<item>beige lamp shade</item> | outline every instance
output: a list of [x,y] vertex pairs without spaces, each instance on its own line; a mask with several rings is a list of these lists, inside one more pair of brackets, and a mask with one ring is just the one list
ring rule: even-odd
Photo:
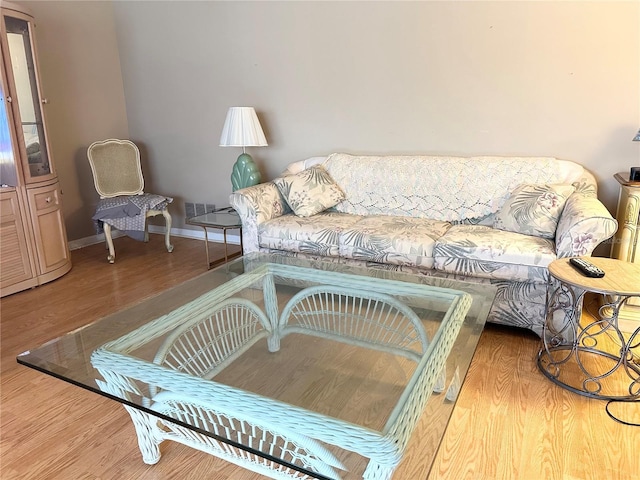
[[268,146],[267,141],[255,111],[254,107],[229,107],[220,140],[220,146],[246,147],[251,146]]

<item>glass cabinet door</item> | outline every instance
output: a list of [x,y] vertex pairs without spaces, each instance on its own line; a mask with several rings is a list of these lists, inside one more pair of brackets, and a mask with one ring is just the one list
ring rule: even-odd
[[0,68],[0,104],[0,187],[14,187],[18,185],[17,167],[16,162],[16,157],[14,153],[9,115],[7,108],[10,99],[6,95],[4,72],[2,68]]
[[29,22],[22,19],[5,15],[4,20],[9,58],[4,60],[8,75],[12,77],[15,91],[11,103],[13,107],[13,115],[17,128],[18,141],[26,159],[25,172],[26,179],[36,179],[53,174],[48,153],[35,64],[30,33]]

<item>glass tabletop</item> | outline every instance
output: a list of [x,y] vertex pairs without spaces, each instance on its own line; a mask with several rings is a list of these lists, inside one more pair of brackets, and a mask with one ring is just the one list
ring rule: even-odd
[[416,435],[423,463],[432,464],[496,292],[491,286],[321,261],[254,253],[232,261],[143,302],[99,320],[18,356],[18,362],[125,404],[137,430],[144,462],[155,463],[160,459],[158,444],[165,439],[182,442],[265,475],[295,474],[297,478],[362,478],[367,469],[394,472],[417,425],[428,424]]
[[199,226],[217,228],[240,228],[242,225],[241,221],[236,211],[233,208],[229,207],[218,210],[186,219],[186,223],[189,224]]

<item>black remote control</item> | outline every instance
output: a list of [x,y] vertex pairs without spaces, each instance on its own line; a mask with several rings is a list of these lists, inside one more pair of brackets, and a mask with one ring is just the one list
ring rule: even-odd
[[604,271],[592,263],[588,261],[581,258],[571,258],[570,261],[571,265],[573,266],[587,277],[596,278],[600,278],[604,277],[605,273]]

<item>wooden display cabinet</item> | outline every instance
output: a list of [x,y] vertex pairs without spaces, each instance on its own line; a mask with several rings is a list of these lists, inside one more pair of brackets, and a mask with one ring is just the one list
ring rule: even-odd
[[3,1],[0,10],[0,169],[0,294],[4,296],[51,281],[68,272],[72,268],[62,212],[62,195],[47,138],[44,108],[48,101],[42,97],[34,41],[34,20],[23,7]]
[[[611,257],[633,263],[640,263],[640,182],[631,181],[627,172],[615,173],[614,177],[620,185],[620,190],[616,217],[619,224],[618,229],[615,235],[611,251]],[[640,326],[640,299],[634,298],[629,300],[620,313],[620,321],[627,324],[627,330],[636,328]]]

